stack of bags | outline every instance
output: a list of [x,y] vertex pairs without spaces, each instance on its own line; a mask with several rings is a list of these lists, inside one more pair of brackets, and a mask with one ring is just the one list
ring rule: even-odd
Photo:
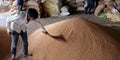
[[40,15],[40,8],[38,3],[36,2],[38,1],[33,0],[29,0],[27,3],[27,9],[32,8],[36,9]]
[[[120,1],[116,0],[115,1],[111,0],[102,0],[104,1],[99,1],[99,4],[94,13],[96,17],[97,16],[103,18],[107,18],[111,21],[118,22],[116,21],[120,21],[120,15],[119,10],[120,12],[120,8],[119,4],[120,6]],[[107,11],[104,10],[107,8]]]
[[[40,15],[40,11],[39,4],[37,3],[38,2],[34,0],[30,0],[27,2],[27,6],[26,9],[33,8],[35,8],[38,12]],[[17,9],[17,0],[13,1],[11,1],[10,0],[9,5],[11,9],[10,8],[11,15],[15,15],[16,14],[18,10]]]

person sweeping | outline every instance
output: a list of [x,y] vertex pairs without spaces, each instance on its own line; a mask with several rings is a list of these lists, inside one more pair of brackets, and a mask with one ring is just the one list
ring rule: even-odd
[[[26,16],[26,11],[20,11],[20,13],[15,16],[13,16],[7,19],[7,23],[6,23],[8,36],[9,34],[11,37],[12,42],[11,43],[11,51],[12,57],[11,55],[12,60],[16,60],[15,55],[16,57],[16,51],[17,43],[19,39],[19,35],[20,36],[22,37],[23,47],[24,57],[31,56],[31,54],[28,54],[28,41],[27,32],[27,28],[26,24],[30,22],[30,21],[34,21],[38,19],[38,11],[37,13],[36,9],[30,8],[29,10],[28,8],[27,14]],[[42,29],[43,33],[48,34],[48,33],[42,24],[40,22],[40,26]]]

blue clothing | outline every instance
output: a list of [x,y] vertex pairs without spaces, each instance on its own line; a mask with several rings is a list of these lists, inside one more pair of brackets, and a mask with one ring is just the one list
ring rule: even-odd
[[17,5],[18,5],[22,6],[24,2],[24,0],[17,0]]
[[28,1],[29,0],[17,0],[18,12],[18,14],[21,10],[22,12],[23,5],[24,3]]
[[20,12],[20,10],[21,12],[23,7],[24,1],[23,0],[17,0],[18,12],[19,14]]
[[95,0],[85,0],[86,4],[85,10],[86,14],[92,14],[94,12],[92,10],[94,7]]
[[23,5],[18,5],[18,12],[19,14],[21,10],[22,12]]
[[28,45],[27,36],[27,32],[20,31],[22,32],[18,33],[17,32],[12,30],[11,32],[12,34],[11,35],[12,39],[11,48],[11,53],[15,55],[16,55],[16,51],[17,43],[19,38],[19,34],[22,38],[23,44],[24,49],[23,47],[23,50],[24,54],[27,55],[28,53]]
[[86,0],[86,1],[89,7],[90,6],[94,6],[95,0]]

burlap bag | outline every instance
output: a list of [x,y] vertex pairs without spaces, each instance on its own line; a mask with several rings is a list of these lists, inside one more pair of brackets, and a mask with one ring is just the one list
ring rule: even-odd
[[101,13],[105,6],[104,4],[102,5],[98,5],[98,6],[95,10],[94,15],[96,16]]

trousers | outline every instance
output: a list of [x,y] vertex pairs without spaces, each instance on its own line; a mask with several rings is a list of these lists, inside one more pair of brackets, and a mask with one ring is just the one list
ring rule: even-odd
[[20,35],[22,38],[23,46],[23,50],[24,54],[28,54],[28,43],[27,36],[27,32],[20,31],[22,32],[18,33],[15,31],[11,31],[11,36],[12,40],[11,45],[11,53],[15,55],[16,55],[16,49],[19,37]]

